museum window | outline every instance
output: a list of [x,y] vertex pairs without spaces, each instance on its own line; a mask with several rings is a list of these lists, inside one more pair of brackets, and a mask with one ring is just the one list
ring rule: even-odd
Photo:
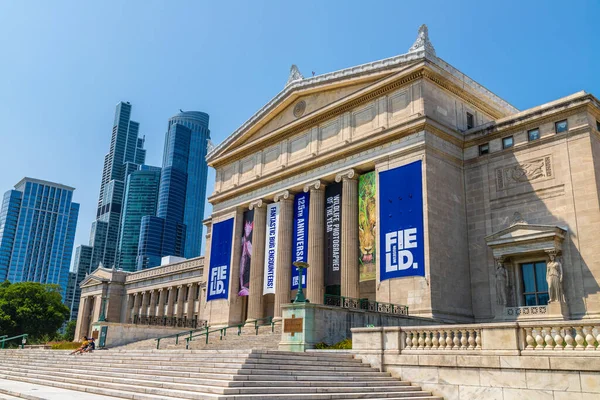
[[165,301],[165,303],[168,303],[169,296],[170,294],[170,290],[166,290]]
[[474,115],[468,112],[466,113],[467,123],[467,130],[473,128],[474,126]]
[[185,299],[186,303],[189,299],[190,292],[191,288],[189,287],[188,287],[185,293],[186,293]]
[[547,305],[549,300],[548,287],[546,279],[546,262],[542,261],[537,262],[532,262],[521,264],[521,273],[523,285],[523,290],[524,306],[532,306]]
[[528,139],[529,141],[533,141],[539,139],[540,137],[540,133],[539,128],[535,128],[528,131]]
[[555,132],[558,133],[566,132],[568,129],[568,124],[567,120],[563,120],[555,123]]
[[178,302],[180,294],[180,288],[177,288],[175,297],[174,301],[177,302]]
[[503,149],[505,149],[513,147],[514,143],[514,139],[513,136],[509,136],[502,139],[502,143]]
[[479,154],[480,156],[485,155],[489,153],[489,143],[486,143],[479,146]]
[[200,294],[200,286],[197,286],[196,289],[195,300],[199,300]]

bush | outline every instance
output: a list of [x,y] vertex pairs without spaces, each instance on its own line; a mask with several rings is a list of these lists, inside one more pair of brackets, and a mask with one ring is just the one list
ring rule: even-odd
[[47,345],[50,345],[52,350],[73,350],[79,348],[82,344],[81,342],[63,341],[58,341],[54,342],[48,342]]
[[328,349],[347,350],[352,349],[352,340],[348,338],[330,346],[328,345],[324,342],[317,343],[315,346],[316,349]]

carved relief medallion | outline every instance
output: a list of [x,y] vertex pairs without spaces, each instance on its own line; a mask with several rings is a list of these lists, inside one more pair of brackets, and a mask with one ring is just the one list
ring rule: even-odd
[[297,118],[301,117],[304,113],[306,109],[306,104],[304,100],[302,100],[295,105],[293,111],[294,116]]

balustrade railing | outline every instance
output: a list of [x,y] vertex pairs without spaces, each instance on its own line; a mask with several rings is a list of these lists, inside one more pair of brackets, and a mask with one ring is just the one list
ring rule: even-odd
[[134,315],[130,322],[137,325],[143,325],[160,326],[169,327],[186,328],[201,329],[207,326],[207,320],[199,320],[196,318],[189,319],[185,317],[180,318],[176,317],[163,317],[143,315]]
[[476,329],[466,327],[462,328],[434,329],[421,328],[423,329],[402,329],[404,336],[404,349],[409,350],[481,350],[482,346],[481,329]]
[[524,341],[522,344],[522,350],[571,351],[600,351],[600,324],[587,323],[583,322],[574,324],[570,320],[571,324],[541,324],[537,326],[530,326],[522,327]]
[[348,309],[354,309],[387,314],[400,315],[404,315],[408,316],[408,306],[374,301],[367,299],[360,299],[326,294],[324,296],[324,305],[333,306]]

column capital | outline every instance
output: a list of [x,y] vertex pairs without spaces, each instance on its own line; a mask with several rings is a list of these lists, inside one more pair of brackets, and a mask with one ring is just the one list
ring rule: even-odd
[[274,202],[278,202],[284,200],[292,200],[293,198],[293,194],[290,193],[289,190],[285,190],[275,194],[274,198]]
[[348,180],[357,179],[358,177],[355,170],[353,169],[348,169],[336,174],[335,181],[339,183],[343,180]]
[[177,285],[176,288],[178,289],[180,289],[184,286],[182,285]]
[[163,291],[164,289],[165,288],[161,288],[157,289],[159,293]]
[[316,180],[311,182],[310,182],[305,185],[304,186],[303,190],[304,192],[308,192],[311,190],[320,190],[326,186],[321,180]]
[[249,210],[253,210],[255,208],[259,208],[263,206],[263,200],[261,199],[257,199],[259,200],[252,201],[249,205]]
[[186,285],[188,288],[193,286],[194,284],[195,283],[190,283]]

